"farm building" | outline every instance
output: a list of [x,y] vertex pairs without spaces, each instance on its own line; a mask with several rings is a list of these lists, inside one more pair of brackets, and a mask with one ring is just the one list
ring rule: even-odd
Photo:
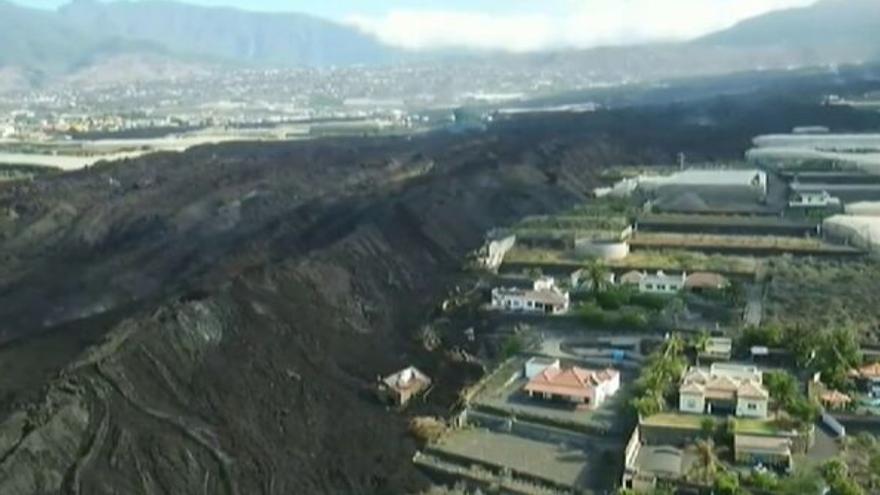
[[740,215],[697,215],[675,214],[647,214],[639,217],[634,224],[636,232],[663,233],[696,234],[741,235],[809,236],[818,234],[818,221],[799,221],[772,216]]
[[414,397],[430,388],[432,382],[430,378],[415,367],[411,366],[380,379],[378,385],[378,391],[381,398],[398,406],[404,406]]
[[849,215],[860,216],[880,216],[880,201],[864,201],[860,202],[856,202],[845,205],[845,213]]
[[851,245],[861,249],[877,252],[880,247],[880,216],[842,215],[835,215],[826,219],[823,223],[823,230],[828,238]]
[[577,255],[596,258],[604,260],[618,260],[626,258],[631,250],[627,240],[609,240],[604,238],[586,237],[577,237],[574,242],[574,249]]
[[530,397],[548,400],[558,400],[585,406],[590,409],[594,409],[602,405],[606,399],[614,395],[620,389],[620,373],[615,369],[592,370],[576,367],[566,368],[548,367],[535,376],[525,385],[524,390]]
[[650,202],[652,210],[658,212],[698,213],[743,212],[767,209],[762,204],[767,195],[767,176],[765,172],[754,169],[743,170],[739,169],[690,169],[667,176],[641,176],[639,190]]

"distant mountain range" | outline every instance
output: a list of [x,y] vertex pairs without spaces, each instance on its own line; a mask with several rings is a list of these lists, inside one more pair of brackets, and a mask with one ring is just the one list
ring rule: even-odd
[[[101,2],[96,0],[75,0],[54,12],[34,9],[0,0],[0,90],[25,85],[40,85],[63,78],[81,79],[85,73],[98,78],[126,77],[116,61],[143,69],[128,77],[165,77],[198,72],[209,64],[258,67],[315,67],[384,64],[397,61],[430,59],[441,55],[429,53],[413,54],[382,44],[379,40],[352,27],[302,14],[273,14],[250,12],[229,8],[209,8],[161,0]],[[460,61],[542,67],[566,65],[604,77],[657,78],[723,73],[730,71],[880,60],[880,0],[823,0],[809,7],[779,11],[744,21],[734,27],[690,42],[594,49],[523,55],[461,54]],[[154,64],[163,70],[148,70]]]

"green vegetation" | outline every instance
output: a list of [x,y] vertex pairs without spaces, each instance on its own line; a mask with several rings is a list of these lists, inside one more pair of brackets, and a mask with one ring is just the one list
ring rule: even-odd
[[[762,264],[753,258],[746,257],[715,255],[707,255],[695,252],[672,250],[641,250],[632,253],[624,259],[607,262],[607,267],[619,270],[654,270],[677,271],[682,270],[690,272],[699,271],[707,271],[738,275],[756,275]],[[575,254],[575,253],[549,249],[533,249],[516,247],[505,255],[504,264],[539,265],[572,268],[572,270],[583,267],[593,259]]]
[[631,401],[631,405],[640,416],[644,418],[660,413],[667,408],[667,398],[674,396],[677,392],[677,386],[686,368],[687,364],[684,354],[685,343],[681,337],[677,334],[670,337],[659,350],[649,357],[639,377],[635,383],[635,398]]
[[854,329],[860,338],[874,342],[880,342],[880,336],[876,333],[880,325],[880,306],[876,302],[880,287],[880,264],[875,261],[854,262],[785,260],[781,259],[773,262],[769,269],[771,277],[766,308],[768,320],[784,326],[803,326],[810,329],[820,328],[850,327]]
[[755,346],[781,347],[791,352],[798,366],[822,373],[823,382],[834,388],[842,389],[847,388],[847,372],[861,364],[862,360],[857,331],[850,326],[823,327],[799,323],[784,327],[776,323],[771,323],[763,327],[745,329],[739,344],[746,347]]
[[0,182],[18,180],[29,180],[42,175],[46,175],[52,173],[59,172],[59,170],[52,167],[29,165],[14,165],[0,164]]
[[784,371],[774,371],[765,374],[764,384],[767,388],[777,412],[781,408],[802,425],[812,424],[818,417],[818,407],[810,401],[802,392],[794,376]]
[[520,353],[524,350],[524,343],[522,337],[516,334],[512,334],[505,338],[501,348],[501,353],[504,359],[509,358]]

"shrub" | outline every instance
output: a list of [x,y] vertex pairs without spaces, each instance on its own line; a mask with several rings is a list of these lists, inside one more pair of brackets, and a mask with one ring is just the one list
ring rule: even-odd
[[609,310],[617,310],[628,304],[631,298],[629,293],[622,290],[617,289],[613,290],[608,290],[597,293],[595,297],[598,304],[602,309]]
[[513,334],[505,338],[502,347],[502,354],[505,359],[515,355],[523,351],[524,345],[521,337],[517,335]]
[[594,304],[586,304],[579,309],[578,312],[583,321],[588,324],[597,325],[602,325],[606,324],[608,320],[602,309]]
[[663,310],[669,302],[669,297],[653,294],[646,294],[638,293],[640,294],[635,294],[631,297],[629,302],[634,305],[640,306],[650,310],[659,311]]
[[716,424],[714,418],[710,417],[704,417],[701,421],[700,428],[702,437],[708,439],[713,437],[716,428]]
[[628,311],[622,315],[621,315],[617,323],[620,327],[628,329],[637,329],[639,330],[647,328],[649,324],[649,318],[644,314],[637,311]]
[[738,495],[743,493],[739,485],[739,480],[736,474],[731,473],[721,472],[715,477],[714,484],[715,493],[722,495]]

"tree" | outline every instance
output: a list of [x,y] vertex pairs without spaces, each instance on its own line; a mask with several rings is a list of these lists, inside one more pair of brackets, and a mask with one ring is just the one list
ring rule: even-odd
[[801,423],[801,425],[810,425],[816,421],[820,414],[819,407],[805,397],[799,397],[787,406],[787,412]]
[[715,476],[714,485],[715,492],[719,495],[739,495],[743,492],[739,484],[739,480],[736,474],[723,472]]
[[523,351],[524,345],[522,339],[519,335],[511,334],[505,338],[502,347],[502,354],[505,359],[515,355]]
[[824,382],[835,388],[845,388],[847,375],[850,370],[858,366],[861,362],[861,352],[856,333],[851,327],[837,327],[824,337],[817,353],[817,363]]
[[796,379],[790,373],[783,371],[774,371],[765,374],[764,383],[771,397],[774,401],[776,412],[780,408],[788,409],[799,397],[800,393]]
[[774,492],[780,495],[810,495],[820,493],[823,484],[820,476],[815,472],[811,470],[799,470],[790,476],[780,479],[779,483]]
[[784,341],[788,350],[794,355],[796,362],[799,367],[804,368],[810,365],[813,359],[814,354],[822,344],[822,340],[821,333],[817,330],[798,324],[798,325],[787,327],[784,332]]
[[697,356],[698,356],[706,351],[711,338],[709,333],[706,329],[697,334],[691,341],[691,345],[696,352]]
[[602,292],[606,289],[607,283],[606,283],[609,271],[606,265],[600,260],[592,260],[586,267],[587,274],[591,283],[591,288],[594,293]]
[[707,416],[702,419],[700,424],[701,436],[706,439],[713,438],[716,427],[715,419],[710,416]]
[[718,470],[718,460],[715,451],[714,441],[711,439],[699,440],[696,444],[697,456],[697,460],[692,469],[691,474],[696,481],[708,486],[713,483]]

